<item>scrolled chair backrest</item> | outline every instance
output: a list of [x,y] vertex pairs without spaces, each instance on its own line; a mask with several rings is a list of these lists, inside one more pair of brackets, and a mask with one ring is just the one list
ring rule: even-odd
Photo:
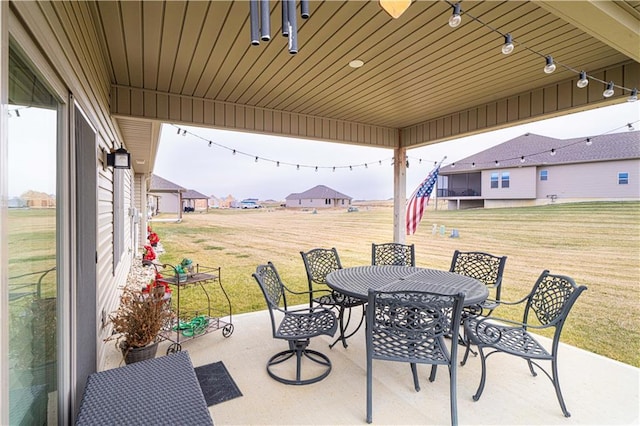
[[586,286],[577,286],[574,280],[568,276],[552,274],[545,269],[536,282],[528,298],[523,320],[526,324],[532,311],[542,326],[553,326],[561,328],[563,323],[571,308],[582,291],[586,290]]
[[269,309],[278,309],[281,307],[286,310],[287,306],[284,290],[284,286],[276,269],[272,262],[268,262],[267,264],[259,265],[253,275],[261,288],[267,302]]
[[381,357],[389,359],[440,358],[446,353],[444,341],[445,336],[453,335],[457,338],[460,323],[460,317],[464,298],[464,294],[446,295],[424,292],[382,292],[370,290],[369,294],[368,321],[367,326],[370,331],[371,339],[371,345],[376,357]]
[[326,276],[332,272],[342,268],[339,256],[335,248],[328,249],[322,248],[318,248],[305,252],[300,251],[304,264],[308,279],[311,282],[319,284],[326,284]]
[[378,244],[372,243],[372,265],[385,265],[408,266],[415,266],[415,249],[413,244],[408,245],[397,243],[388,243]]
[[480,252],[461,252],[456,250],[453,256],[450,271],[476,279],[488,286],[494,287],[500,285],[506,261],[506,256],[496,256],[488,253]]

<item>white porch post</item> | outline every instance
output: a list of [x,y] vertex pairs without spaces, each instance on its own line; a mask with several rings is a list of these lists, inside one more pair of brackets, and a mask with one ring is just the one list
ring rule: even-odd
[[405,244],[406,216],[405,218],[406,200],[406,148],[402,147],[394,149],[394,202],[393,209],[394,215],[393,242]]

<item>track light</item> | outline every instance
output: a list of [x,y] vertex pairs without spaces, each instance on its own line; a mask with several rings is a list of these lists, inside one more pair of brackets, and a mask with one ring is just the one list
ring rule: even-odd
[[614,95],[614,85],[613,81],[610,81],[607,85],[605,91],[604,89],[603,96],[606,98],[608,98]]
[[556,68],[556,66],[554,62],[553,63],[553,58],[549,55],[545,57],[546,61],[546,64],[544,68],[544,72],[548,74],[550,74],[554,72]]
[[626,100],[629,102],[634,102],[638,100],[638,92],[637,88],[633,88],[635,89],[632,89],[631,93],[628,99]]
[[449,26],[453,28],[454,28],[460,25],[461,21],[460,10],[460,5],[461,4],[457,3],[453,6],[453,10],[454,8],[452,15],[449,19]]
[[585,71],[582,71],[581,70],[579,79],[576,84],[578,88],[582,88],[586,87],[589,83],[589,81],[588,79]]
[[501,49],[503,54],[507,55],[513,52],[514,48],[514,46],[512,40],[512,36],[508,33],[503,37],[505,38],[505,42]]

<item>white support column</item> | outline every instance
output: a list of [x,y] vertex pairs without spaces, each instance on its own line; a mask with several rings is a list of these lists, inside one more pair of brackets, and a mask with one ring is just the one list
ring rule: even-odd
[[405,243],[406,227],[406,218],[405,216],[406,202],[406,148],[402,147],[394,149],[394,204],[393,208],[394,216],[393,241],[397,243]]

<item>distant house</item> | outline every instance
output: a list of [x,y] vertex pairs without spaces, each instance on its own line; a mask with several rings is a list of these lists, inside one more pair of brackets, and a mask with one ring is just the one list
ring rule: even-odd
[[532,134],[526,134],[441,168],[437,186],[438,198],[447,200],[449,209],[485,208],[544,204],[554,202],[640,200],[640,131],[597,136],[593,138],[580,138],[563,140]]
[[208,211],[208,203],[209,197],[197,191],[193,190],[186,190],[182,195],[182,206],[184,212],[203,211]]
[[285,198],[285,207],[323,208],[340,207],[348,207],[351,203],[352,197],[339,192],[324,185],[319,185],[301,193],[293,193]]
[[150,185],[148,191],[148,200],[149,210],[155,215],[162,213],[175,213],[178,219],[182,219],[182,195],[187,189],[154,174],[151,176]]

